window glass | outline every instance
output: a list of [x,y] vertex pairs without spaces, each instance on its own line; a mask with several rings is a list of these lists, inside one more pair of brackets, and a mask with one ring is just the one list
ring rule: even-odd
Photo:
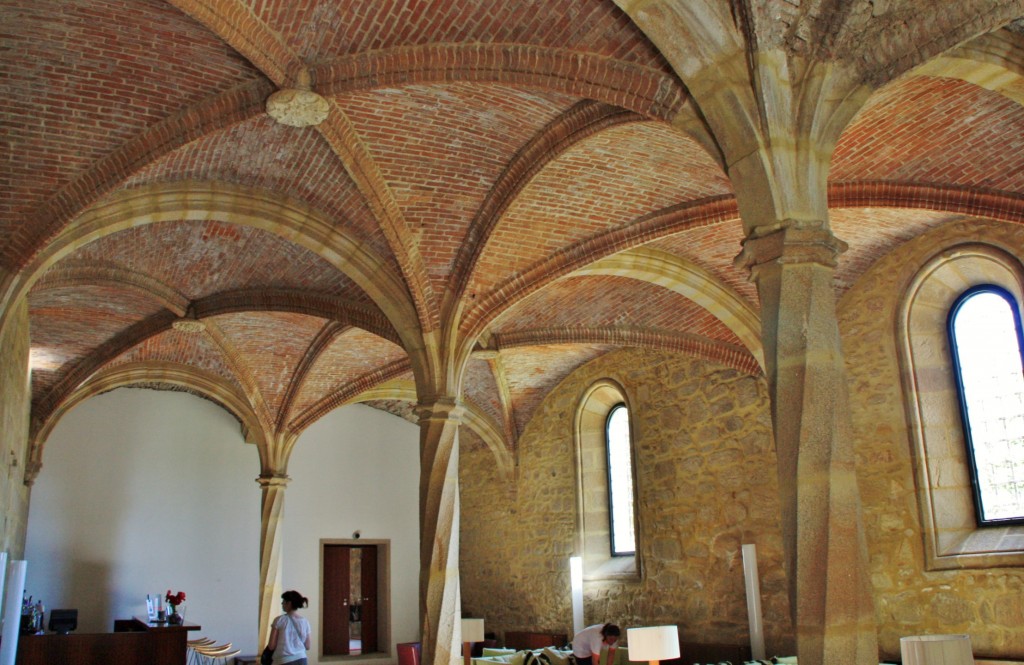
[[951,308],[950,323],[951,344],[960,392],[962,416],[973,476],[975,503],[980,525],[1024,520],[1024,369],[1022,365],[1019,309],[1012,295],[999,287],[985,286],[966,291]]
[[609,513],[611,537],[612,556],[631,555],[635,553],[634,515],[632,459],[628,410],[625,405],[621,404],[612,408],[608,416],[606,429],[609,485]]

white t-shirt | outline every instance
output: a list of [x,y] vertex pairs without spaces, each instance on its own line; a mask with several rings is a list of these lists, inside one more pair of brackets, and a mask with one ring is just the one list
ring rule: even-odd
[[274,620],[272,626],[278,630],[277,648],[274,653],[274,664],[283,664],[306,658],[307,654],[305,647],[306,638],[310,635],[310,624],[305,618],[297,614],[293,614],[290,619],[288,614],[282,614]]
[[603,644],[604,637],[602,636],[601,631],[606,625],[602,623],[588,627],[579,632],[572,640],[573,654],[578,658],[583,658],[590,657],[594,654],[600,654]]

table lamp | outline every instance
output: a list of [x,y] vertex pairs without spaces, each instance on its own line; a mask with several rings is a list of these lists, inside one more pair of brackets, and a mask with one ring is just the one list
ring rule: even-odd
[[463,652],[465,665],[471,665],[471,651],[472,643],[484,641],[485,637],[484,630],[484,619],[478,618],[465,618],[461,620],[461,627],[463,643]]
[[963,634],[950,634],[948,635],[925,635],[904,637],[900,639],[901,657],[904,665],[975,665],[969,635]]
[[679,658],[680,652],[677,625],[631,628],[627,628],[627,646],[630,661],[649,661],[651,665],[655,665],[662,660]]

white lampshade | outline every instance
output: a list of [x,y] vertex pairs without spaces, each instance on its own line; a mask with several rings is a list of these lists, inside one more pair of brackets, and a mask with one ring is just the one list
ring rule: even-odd
[[680,654],[678,632],[677,625],[631,628],[627,628],[627,644],[630,661],[656,661],[678,658]]
[[463,618],[461,622],[462,638],[463,642],[481,642],[485,640],[484,625],[484,619],[480,618]]
[[903,637],[900,641],[902,661],[904,665],[975,665],[969,635],[963,634],[953,634],[951,635],[927,635]]

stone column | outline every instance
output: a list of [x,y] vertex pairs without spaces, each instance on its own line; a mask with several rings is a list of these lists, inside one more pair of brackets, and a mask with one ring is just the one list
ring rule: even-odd
[[0,533],[0,549],[9,552],[12,558],[21,558],[24,552],[31,485],[39,471],[39,464],[33,462],[32,453],[29,449],[31,400],[29,319],[27,298],[22,298],[0,317],[0,407],[0,453],[5,473],[0,474],[0,509],[5,517],[5,527]]
[[759,227],[750,233],[736,262],[750,269],[760,295],[763,342],[777,452],[783,529],[792,616],[801,665],[836,665],[877,663],[877,643],[860,500],[855,472],[849,399],[835,307],[833,278],[836,258],[846,246],[829,231],[827,223],[786,220],[770,228]]
[[262,651],[269,637],[271,623],[278,610],[282,589],[282,558],[283,518],[285,490],[290,478],[282,475],[261,475],[257,480],[261,490],[260,590],[259,605],[259,635],[258,649]]
[[458,429],[463,409],[454,398],[444,397],[428,403],[420,403],[419,410],[421,462],[420,479],[420,596],[422,656],[424,665],[453,665],[461,661],[461,598],[459,574],[459,536]]

